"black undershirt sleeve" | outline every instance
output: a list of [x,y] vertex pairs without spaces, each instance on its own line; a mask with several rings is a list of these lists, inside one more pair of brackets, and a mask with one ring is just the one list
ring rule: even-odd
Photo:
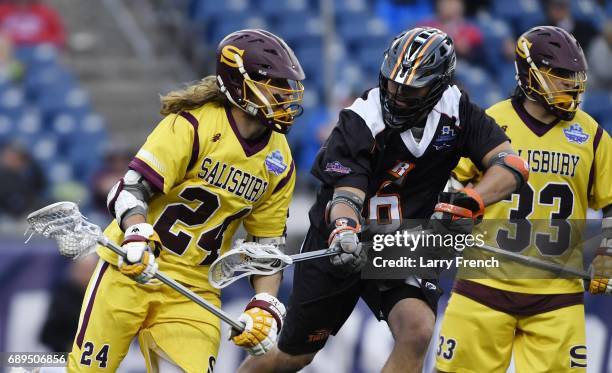
[[459,112],[461,125],[464,127],[464,131],[465,150],[463,156],[469,157],[476,166],[481,170],[485,169],[485,165],[482,164],[483,157],[491,150],[509,139],[493,118],[487,115],[483,109],[469,101],[467,95],[463,92],[460,102],[460,107]]

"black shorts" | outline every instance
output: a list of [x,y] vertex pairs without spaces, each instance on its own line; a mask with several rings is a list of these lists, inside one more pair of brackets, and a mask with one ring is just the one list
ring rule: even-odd
[[[359,273],[346,277],[338,274],[338,270],[333,266],[328,258],[320,258],[297,263],[294,272],[292,293],[289,300],[288,311],[279,339],[278,346],[281,351],[293,355],[312,353],[323,348],[329,336],[337,333],[352,312],[359,298],[363,298],[378,320],[386,320],[393,306],[402,299],[413,298],[421,299],[429,305],[435,316],[440,292],[435,280],[423,280],[420,287],[408,284],[402,280],[363,280]],[[302,247],[302,252],[317,250],[326,247],[327,241],[312,226],[308,232]]]

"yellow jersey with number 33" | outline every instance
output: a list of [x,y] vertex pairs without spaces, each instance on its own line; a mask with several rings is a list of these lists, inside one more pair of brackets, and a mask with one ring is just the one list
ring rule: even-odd
[[[166,116],[152,132],[129,166],[140,173],[153,185],[157,192],[148,204],[147,222],[153,225],[163,244],[163,250],[157,254],[159,269],[179,282],[217,292],[208,283],[208,268],[213,261],[230,248],[234,234],[241,223],[249,234],[259,237],[278,237],[284,235],[288,209],[295,183],[294,163],[285,135],[271,131],[255,142],[242,138],[232,117],[230,109],[214,103],[208,103],[199,108]],[[124,237],[115,219],[105,230],[107,237],[119,244]],[[116,255],[108,249],[100,247],[97,252],[104,260],[117,264]]]
[[[573,120],[544,124],[529,115],[518,101],[509,99],[493,105],[486,112],[497,121],[512,142],[513,149],[530,165],[529,183],[508,198],[485,208],[485,220],[497,219],[509,222],[495,232],[487,232],[486,243],[526,255],[538,256],[549,259],[559,258],[560,262],[575,268],[582,268],[582,251],[578,244],[577,250],[568,250],[579,241],[579,232],[572,237],[569,232],[575,225],[571,222],[586,218],[587,208],[600,209],[612,203],[612,146],[609,134],[604,130],[585,112],[578,110]],[[500,268],[504,278],[496,279],[472,279],[481,284],[507,291],[536,294],[553,294],[584,292],[582,281],[575,279],[542,279],[535,281],[514,277]],[[453,172],[456,178],[463,183],[470,181],[477,182],[482,175],[469,159],[463,158]],[[535,232],[550,222],[551,228],[542,232]],[[526,218],[535,223],[525,222]]]

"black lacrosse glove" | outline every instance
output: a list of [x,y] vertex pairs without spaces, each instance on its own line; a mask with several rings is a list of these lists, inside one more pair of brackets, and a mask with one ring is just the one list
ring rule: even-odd
[[441,192],[438,198],[438,202],[435,207],[430,222],[430,227],[435,233],[442,234],[468,234],[472,232],[474,225],[478,223],[482,220],[485,208],[481,197],[474,189],[466,188],[456,192]]

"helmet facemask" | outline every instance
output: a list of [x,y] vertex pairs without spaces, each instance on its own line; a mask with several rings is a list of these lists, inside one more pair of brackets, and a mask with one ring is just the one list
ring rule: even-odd
[[[439,100],[443,92],[448,86],[448,79],[440,79],[432,84],[424,87],[413,87],[397,83],[390,80],[380,74],[379,81],[381,104],[384,122],[388,127],[402,131],[420,125]],[[392,91],[388,87],[391,85],[397,85],[396,89]]]
[[572,120],[582,100],[582,95],[585,90],[587,77],[585,72],[575,72],[563,71],[546,68],[529,68],[528,89],[538,95],[539,95],[552,114],[564,120]]
[[262,78],[261,80],[253,80],[247,75],[243,81],[243,101],[246,111],[252,115],[256,115],[272,126],[275,131],[283,133],[288,132],[295,118],[302,114],[303,110],[301,104],[303,97],[304,87],[300,81],[285,79]]

